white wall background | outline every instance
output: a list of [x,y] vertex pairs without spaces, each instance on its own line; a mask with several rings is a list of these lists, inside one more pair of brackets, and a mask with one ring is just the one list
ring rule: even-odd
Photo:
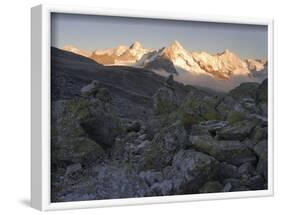
[[98,1],[94,0],[63,0],[59,1],[51,0],[32,0],[26,1],[18,0],[1,1],[0,50],[0,141],[1,148],[0,153],[0,214],[31,214],[38,214],[39,212],[29,207],[30,201],[30,7],[43,3],[56,4],[54,3],[77,5],[81,4],[93,7],[103,7],[165,11],[182,12],[189,14],[196,14],[244,17],[263,17],[275,19],[275,41],[274,45],[275,61],[275,135],[275,197],[227,200],[155,205],[120,207],[52,212],[52,214],[120,214],[124,215],[131,214],[210,214],[223,215],[242,214],[277,214],[281,212],[280,163],[280,131],[278,125],[281,120],[279,92],[281,92],[279,64],[280,56],[281,17],[279,1],[275,0],[258,1],[242,0],[227,1],[223,0],[198,0],[188,1],[172,0],[168,1],[160,0],[102,0]]

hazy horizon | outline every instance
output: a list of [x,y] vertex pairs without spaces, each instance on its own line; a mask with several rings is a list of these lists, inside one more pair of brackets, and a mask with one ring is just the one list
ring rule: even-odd
[[155,19],[135,18],[89,15],[72,14],[56,13],[52,13],[51,20],[51,45],[60,49],[65,45],[70,44],[87,51],[91,51],[98,49],[112,48],[121,45],[129,45],[138,40],[145,48],[153,48],[158,49],[168,45],[175,40],[179,41],[186,50],[191,51],[206,51],[213,54],[221,52],[228,49],[237,54],[242,58],[260,58],[267,59],[267,26],[257,25],[235,24],[216,23],[204,22]]

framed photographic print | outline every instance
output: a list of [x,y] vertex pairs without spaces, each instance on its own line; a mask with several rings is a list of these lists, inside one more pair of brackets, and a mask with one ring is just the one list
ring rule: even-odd
[[32,207],[42,210],[48,210],[142,204],[265,196],[273,195],[273,20],[265,20],[219,17],[200,17],[178,14],[143,11],[121,11],[76,7],[40,5],[32,9],[32,172]]

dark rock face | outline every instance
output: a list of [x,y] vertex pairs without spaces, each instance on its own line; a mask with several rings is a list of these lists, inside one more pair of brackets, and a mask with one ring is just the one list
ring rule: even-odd
[[172,76],[165,79],[149,71],[132,67],[112,66],[104,67],[89,59],[52,48],[52,66],[51,147],[51,202],[57,202],[152,196],[177,195],[196,193],[228,192],[267,189],[267,145],[267,80],[261,84],[253,83],[245,83],[234,89],[229,94],[219,95],[203,91],[191,86],[184,86],[173,80]]

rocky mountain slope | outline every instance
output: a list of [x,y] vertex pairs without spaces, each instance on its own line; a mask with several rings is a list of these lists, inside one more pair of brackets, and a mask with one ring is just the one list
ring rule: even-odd
[[244,83],[227,93],[218,95],[208,93],[191,86],[185,86],[173,80],[173,76],[165,78],[147,70],[132,67],[104,66],[88,58],[57,49],[52,48],[51,69],[52,80],[51,85],[52,96],[51,113],[51,202],[57,202],[120,198],[189,194],[196,193],[228,192],[267,189],[267,79],[261,83]]

